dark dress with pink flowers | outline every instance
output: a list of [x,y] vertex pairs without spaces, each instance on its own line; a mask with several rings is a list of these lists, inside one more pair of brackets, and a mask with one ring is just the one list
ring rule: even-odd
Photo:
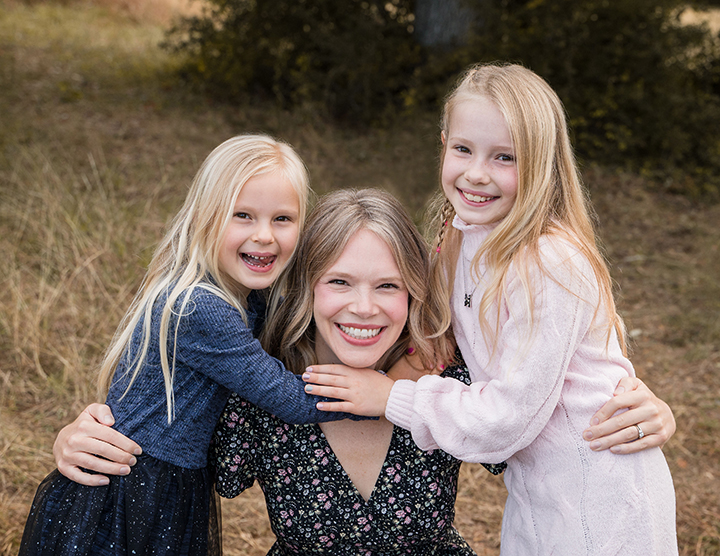
[[[475,553],[453,526],[457,481],[461,462],[440,450],[423,452],[414,443],[408,431],[395,427],[383,467],[369,500],[364,500],[345,472],[318,425],[289,425],[233,395],[228,403],[216,429],[210,452],[210,461],[216,472],[216,489],[221,496],[233,498],[258,481],[264,493],[271,525],[277,539],[269,553],[273,556],[295,554],[355,555],[392,556],[403,554],[422,555],[471,555]],[[461,367],[452,367],[444,374],[468,381],[467,370]]]

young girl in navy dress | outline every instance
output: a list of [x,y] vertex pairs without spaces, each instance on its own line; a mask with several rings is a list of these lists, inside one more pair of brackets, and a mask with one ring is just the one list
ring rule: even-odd
[[27,520],[20,555],[183,555],[218,553],[219,543],[211,475],[207,467],[208,447],[215,425],[231,391],[292,423],[327,421],[303,390],[303,384],[278,361],[265,353],[253,335],[253,325],[264,317],[264,303],[258,291],[271,286],[294,251],[305,215],[309,186],[305,166],[290,146],[263,135],[236,136],[217,147],[206,159],[195,178],[185,203],[156,251],[140,289],[119,328],[103,362],[99,382],[116,419],[116,429],[144,447],[130,475],[112,478],[107,486],[91,487],[77,484],[54,471],[40,485]]
[[[600,253],[570,145],[563,107],[558,97],[541,77],[522,67],[487,65],[470,69],[446,101],[442,124],[442,187],[445,197],[440,213],[434,277],[436,290],[447,292],[448,319],[474,382],[469,386],[437,376],[393,382],[375,373],[349,370],[341,367],[314,368],[306,375],[316,394],[350,401],[320,404],[326,409],[385,416],[393,423],[411,431],[421,449],[439,448],[465,461],[508,462],[504,478],[509,492],[503,519],[501,549],[502,556],[535,554],[586,555],[624,554],[677,555],[674,488],[668,466],[659,447],[621,456],[592,450],[580,437],[598,407],[612,396],[617,380],[635,373],[625,351],[623,323],[615,308],[608,268]],[[632,424],[630,441],[654,432]]]

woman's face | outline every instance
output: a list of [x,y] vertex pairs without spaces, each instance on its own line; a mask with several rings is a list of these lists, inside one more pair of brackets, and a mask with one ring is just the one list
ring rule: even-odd
[[342,363],[348,366],[360,368],[372,368],[397,341],[406,323],[408,312],[408,292],[392,253],[387,244],[372,232],[363,229],[354,234],[340,256],[320,278],[314,288],[314,318],[316,326],[316,355],[319,363]]

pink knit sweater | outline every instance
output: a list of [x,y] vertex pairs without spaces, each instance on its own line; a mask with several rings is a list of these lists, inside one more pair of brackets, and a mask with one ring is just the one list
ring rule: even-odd
[[[606,347],[606,313],[595,314],[599,290],[587,260],[565,241],[547,236],[539,246],[543,264],[554,280],[536,269],[532,276],[536,326],[530,329],[526,296],[519,277],[511,265],[498,330],[494,329],[494,310],[490,320],[498,339],[495,355],[484,339],[478,323],[478,305],[484,285],[470,273],[471,259],[494,227],[467,225],[456,217],[453,225],[463,232],[462,252],[457,264],[452,305],[454,334],[472,376],[472,386],[436,376],[426,376],[417,381],[396,381],[387,404],[386,417],[392,422],[411,431],[418,446],[426,450],[438,447],[464,461],[497,463],[506,460],[505,483],[509,493],[503,518],[501,555],[505,556],[548,555],[677,555],[674,488],[666,461],[659,447],[631,455],[615,455],[608,451],[592,452],[581,436],[593,414],[611,397],[619,378],[635,374],[631,364],[623,355],[615,333]],[[471,296],[470,306],[465,306],[466,297]]]

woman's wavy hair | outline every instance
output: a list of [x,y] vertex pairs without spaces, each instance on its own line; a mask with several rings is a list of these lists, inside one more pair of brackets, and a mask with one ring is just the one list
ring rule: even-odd
[[[405,353],[410,345],[416,349],[426,369],[433,369],[437,357],[449,362],[453,355],[443,335],[439,334],[438,306],[439,300],[433,293],[428,284],[429,262],[428,246],[403,207],[392,195],[375,189],[354,190],[348,189],[335,191],[323,197],[309,216],[304,233],[294,254],[276,288],[271,301],[268,319],[262,337],[263,348],[280,358],[293,373],[302,373],[307,366],[317,363],[315,356],[315,326],[313,318],[314,288],[320,278],[337,260],[354,234],[361,230],[371,231],[386,243],[390,249],[409,293],[408,319],[399,339],[379,363],[380,368],[388,369]],[[279,304],[279,291],[284,293],[284,300]]]
[[[103,397],[111,386],[116,368],[122,357],[128,359],[127,372],[130,376],[126,394],[142,369],[150,346],[153,306],[160,300],[164,304],[160,322],[160,355],[165,384],[169,423],[173,417],[174,403],[173,386],[175,341],[170,341],[169,327],[173,308],[181,297],[179,315],[183,315],[193,289],[199,287],[209,290],[237,308],[245,318],[244,299],[237,294],[237,288],[219,268],[219,256],[225,231],[231,220],[236,198],[246,183],[253,177],[279,171],[292,185],[298,195],[300,211],[299,220],[302,228],[310,189],[307,171],[302,161],[291,146],[266,135],[248,134],[230,138],[214,149],[204,161],[193,181],[183,206],[173,220],[166,234],[156,249],[140,288],[118,329],[101,365],[98,390]],[[131,353],[129,349],[134,331],[140,322],[142,331],[139,349]],[[180,320],[178,317],[174,332],[175,340]]]
[[[484,283],[486,287],[479,305],[479,321],[486,340],[495,349],[497,340],[492,337],[490,319],[495,320],[497,330],[509,266],[514,265],[526,290],[530,317],[534,325],[534,304],[530,291],[531,277],[529,269],[534,266],[543,268],[539,253],[540,237],[546,234],[558,235],[575,247],[589,262],[600,289],[600,297],[595,313],[603,306],[608,320],[607,339],[614,327],[625,352],[624,325],[616,311],[609,270],[599,248],[594,226],[595,217],[581,182],[569,136],[564,107],[556,93],[540,76],[520,65],[485,64],[471,67],[464,73],[446,99],[442,115],[441,127],[445,137],[449,134],[455,107],[459,104],[483,98],[491,101],[505,117],[512,139],[517,168],[518,183],[515,203],[509,213],[483,243],[472,262],[477,276],[481,260],[487,265],[489,275]],[[432,277],[434,289],[445,293],[448,309],[460,245],[461,233],[450,225],[455,211],[445,196],[435,202],[434,212],[436,232]],[[443,318],[445,324],[449,323],[450,315],[447,308]],[[441,161],[446,153],[443,145]],[[497,314],[490,315],[494,306]]]

